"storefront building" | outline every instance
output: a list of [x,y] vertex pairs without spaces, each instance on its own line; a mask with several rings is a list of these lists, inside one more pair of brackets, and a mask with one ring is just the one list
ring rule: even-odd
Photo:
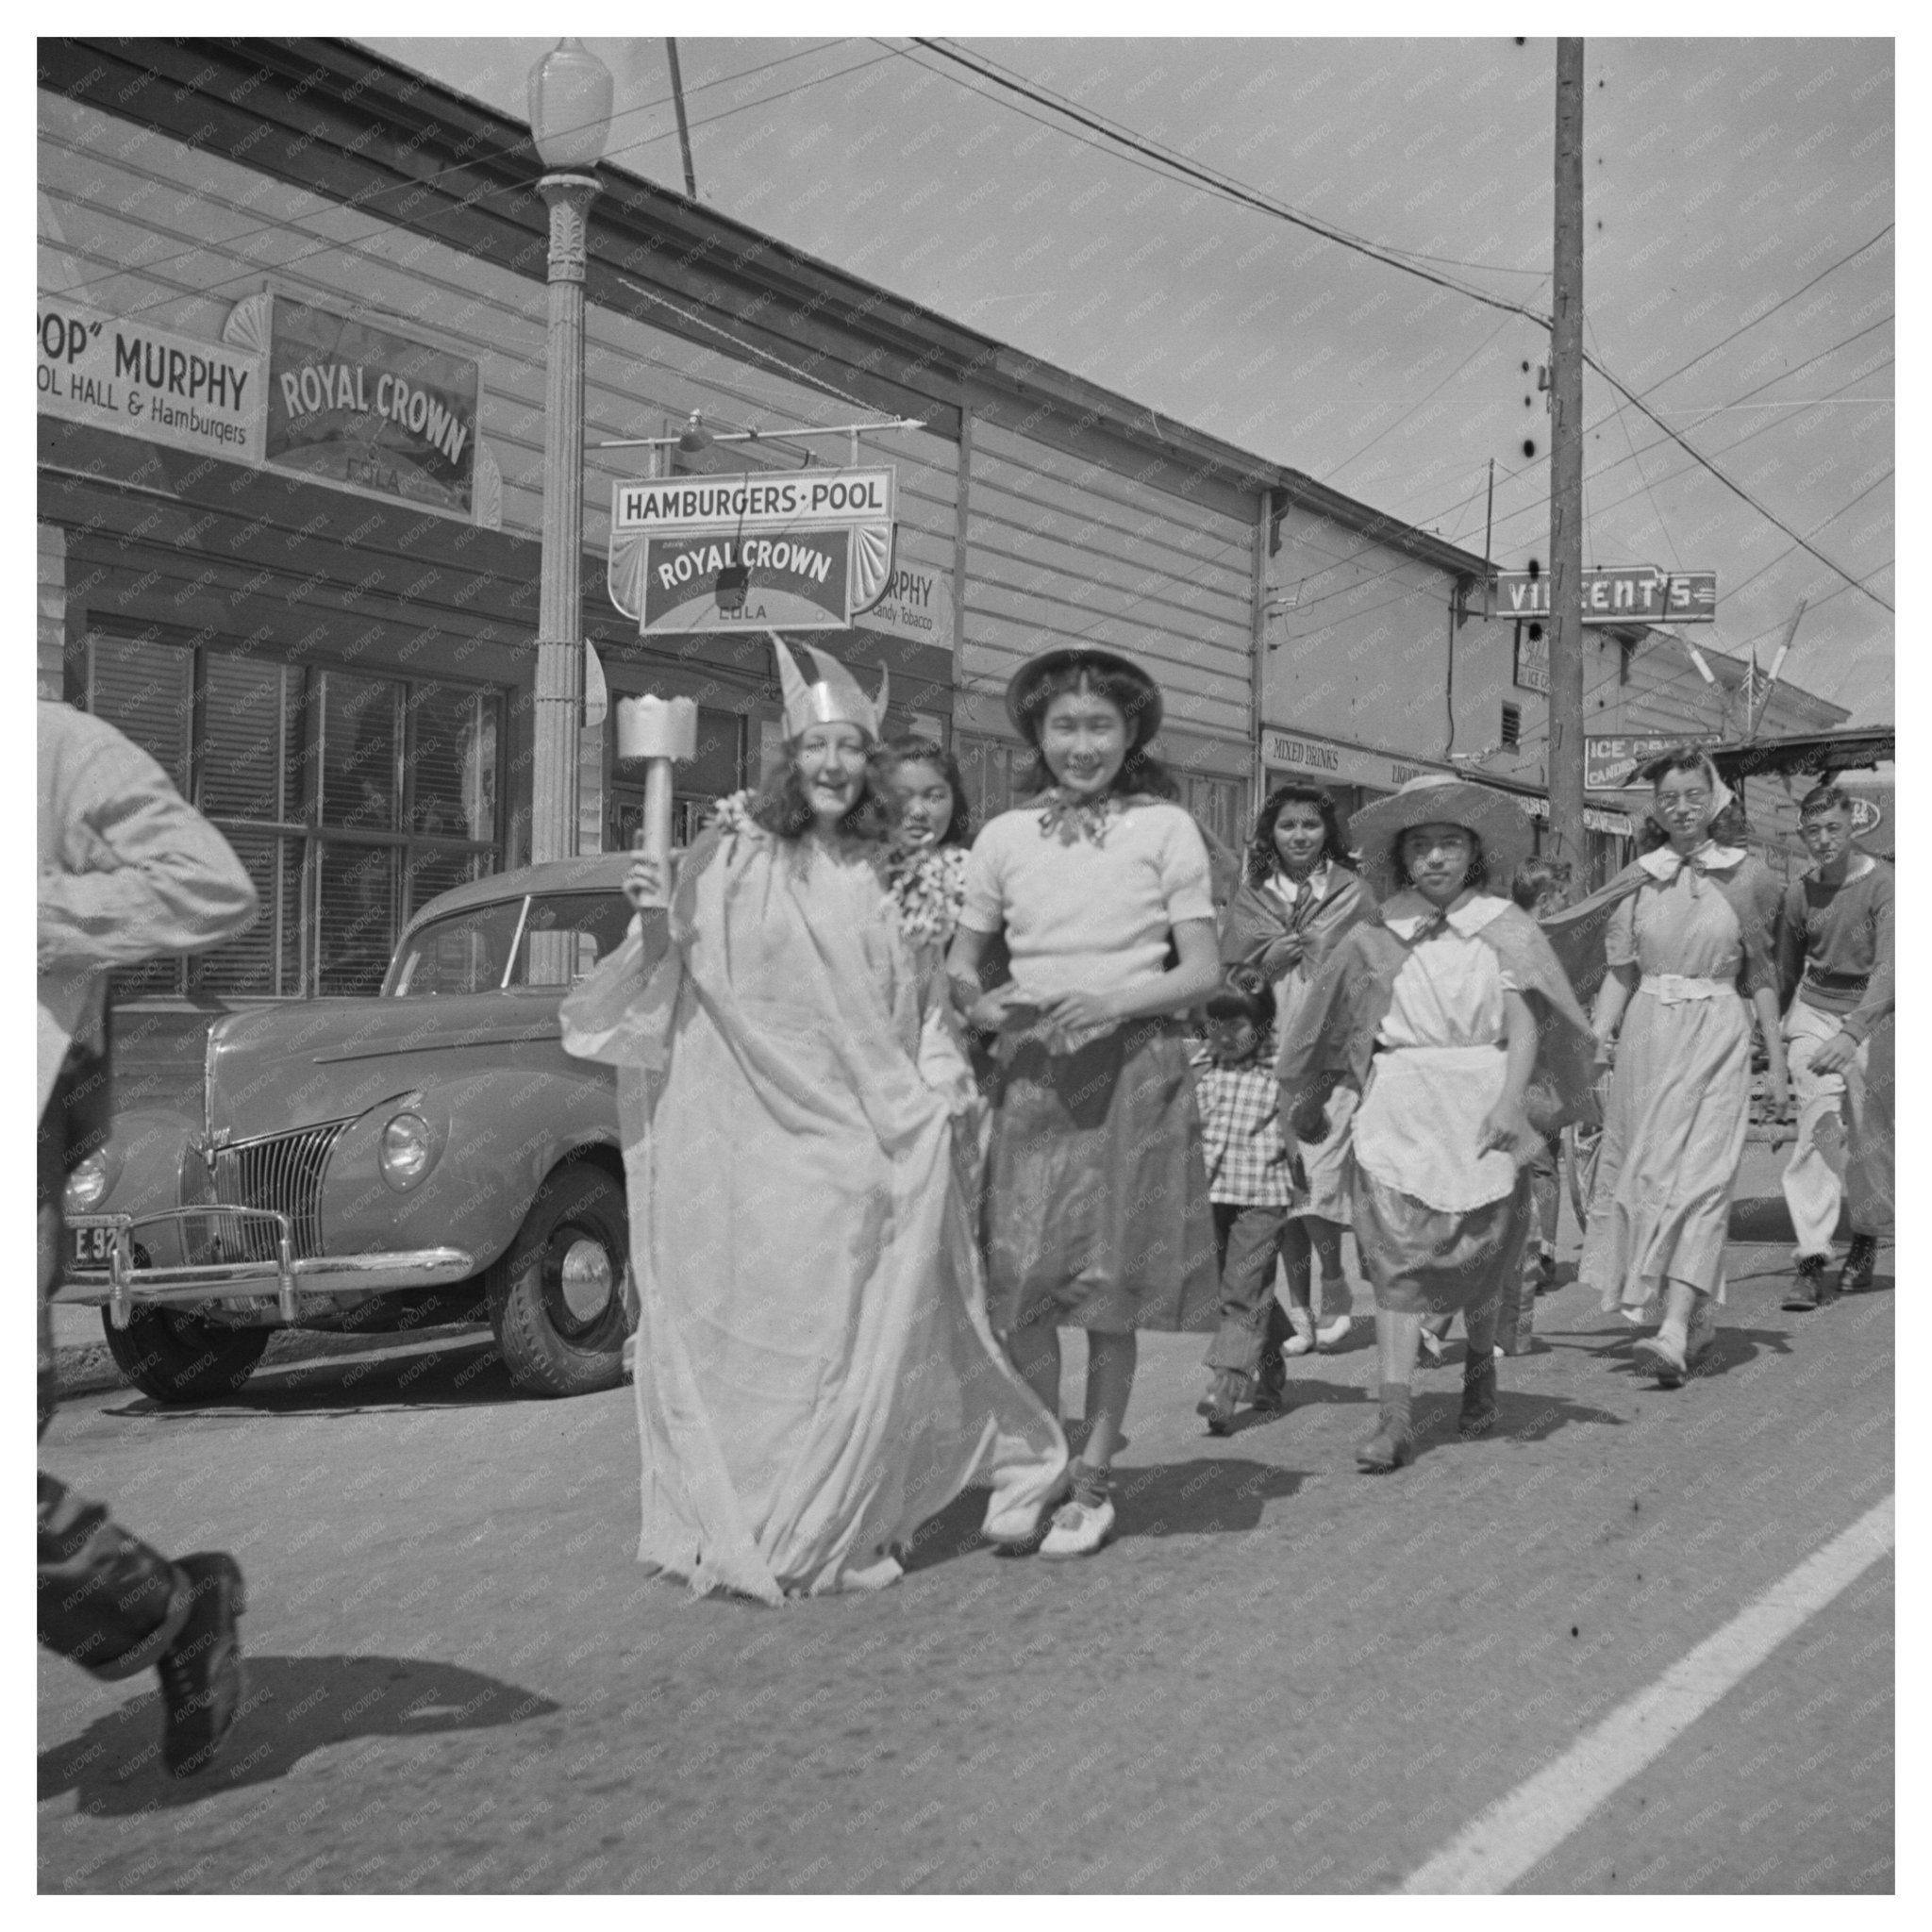
[[[39,50],[38,688],[105,715],[147,747],[230,839],[261,890],[263,918],[234,945],[126,976],[117,990],[122,1106],[193,1088],[208,1018],[240,1003],[374,991],[400,924],[439,891],[527,858],[544,441],[547,219],[525,127],[345,42],[42,42]],[[891,672],[890,726],[947,739],[964,765],[976,820],[1014,802],[1028,768],[1000,703],[1011,670],[1036,651],[1081,639],[1137,656],[1168,693],[1161,746],[1201,824],[1229,849],[1242,843],[1259,782],[1310,768],[1364,795],[1397,784],[1404,767],[1470,769],[1531,797],[1541,791],[1540,701],[1521,704],[1522,756],[1482,760],[1508,680],[1508,627],[1469,613],[1479,560],[1338,494],[797,253],[698,204],[606,164],[587,238],[583,624],[611,704],[580,741],[579,847],[622,845],[641,809],[641,774],[616,756],[615,700],[646,690],[697,701],[700,756],[678,772],[679,831],[688,836],[716,796],[758,780],[776,747],[781,709],[763,628],[654,631],[611,593],[626,553],[615,493],[637,481],[835,467],[889,471],[893,501],[884,594],[810,639],[848,660],[868,688]],[[883,419],[919,425],[828,440],[787,432]]]

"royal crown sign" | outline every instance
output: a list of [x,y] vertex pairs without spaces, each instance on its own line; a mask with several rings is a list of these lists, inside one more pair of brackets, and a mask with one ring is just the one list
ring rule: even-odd
[[613,487],[608,559],[609,592],[616,608],[638,622],[641,635],[714,631],[842,629],[884,594],[891,581],[894,526],[895,471],[885,468],[771,472],[620,482]]
[[[1666,572],[1648,565],[1588,570],[1582,572],[1581,621],[1587,625],[1714,623],[1717,601],[1717,574],[1713,571]],[[1506,619],[1547,618],[1550,610],[1550,578],[1547,573],[1499,573],[1494,583],[1494,615]]]

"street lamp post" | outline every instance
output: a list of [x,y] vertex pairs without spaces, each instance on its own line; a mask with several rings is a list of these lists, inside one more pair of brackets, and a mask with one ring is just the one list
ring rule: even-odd
[[532,69],[528,89],[530,125],[538,152],[548,170],[538,184],[549,211],[548,307],[540,609],[532,776],[531,859],[541,861],[574,856],[577,847],[578,751],[583,689],[581,565],[583,525],[584,293],[589,207],[599,187],[591,172],[602,155],[610,119],[613,80],[608,69],[576,40],[566,39]]

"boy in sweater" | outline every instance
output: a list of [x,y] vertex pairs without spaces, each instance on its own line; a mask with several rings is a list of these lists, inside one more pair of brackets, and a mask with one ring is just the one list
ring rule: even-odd
[[[1779,931],[1780,980],[1788,1004],[1783,1024],[1799,1132],[1781,1181],[1797,1238],[1797,1274],[1784,1308],[1800,1312],[1829,1304],[1840,1292],[1870,1289],[1878,1241],[1892,1229],[1891,1031],[1894,1004],[1894,875],[1891,866],[1857,849],[1852,842],[1853,807],[1845,792],[1828,783],[1815,788],[1800,804],[1800,832],[1815,869],[1788,889]],[[1853,1231],[1850,1248],[1836,1282],[1826,1279],[1833,1233],[1847,1192]]]

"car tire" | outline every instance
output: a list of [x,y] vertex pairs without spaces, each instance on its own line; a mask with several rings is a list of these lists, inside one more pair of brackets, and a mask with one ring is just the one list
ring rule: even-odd
[[635,1319],[627,1293],[629,1230],[623,1185],[591,1161],[572,1160],[548,1174],[513,1241],[485,1274],[491,1324],[512,1381],[526,1392],[547,1396],[573,1395],[616,1387],[623,1377],[622,1349]]
[[106,1307],[101,1314],[108,1349],[118,1367],[140,1391],[162,1403],[201,1403],[234,1395],[247,1380],[265,1350],[272,1329],[232,1327],[206,1321],[186,1310],[152,1306],[135,1306],[125,1329],[115,1327]]

